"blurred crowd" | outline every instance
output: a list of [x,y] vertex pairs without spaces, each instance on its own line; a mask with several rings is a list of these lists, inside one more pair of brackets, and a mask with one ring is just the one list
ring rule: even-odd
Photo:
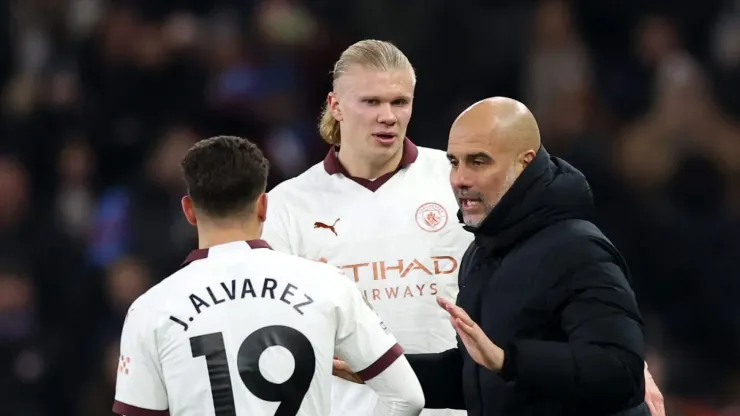
[[118,360],[118,337],[127,307],[139,294],[175,270],[197,241],[179,210],[179,160],[197,139],[218,134],[240,135],[258,142],[272,162],[271,187],[319,161],[327,149],[314,128],[330,85],[329,69],[344,48],[363,37],[390,40],[402,49],[416,66],[419,82],[409,136],[420,145],[444,149],[449,126],[459,111],[480,98],[499,94],[524,100],[538,118],[546,147],[583,171],[591,182],[597,206],[594,219],[627,257],[647,327],[650,368],[666,396],[669,415],[705,416],[739,414],[740,396],[740,83],[740,0],[603,0],[599,1],[469,0],[309,0],[0,0],[0,385],[0,414],[11,416],[110,415]]

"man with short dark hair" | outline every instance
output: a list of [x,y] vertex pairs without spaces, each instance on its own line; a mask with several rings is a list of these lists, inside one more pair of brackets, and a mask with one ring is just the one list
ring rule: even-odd
[[183,201],[191,201],[205,214],[214,219],[223,218],[254,209],[254,202],[263,203],[269,169],[269,163],[257,146],[248,140],[230,136],[220,136],[199,141],[189,151],[181,163],[188,195]]
[[188,194],[182,198],[182,208],[188,221],[198,229],[199,248],[188,256],[181,269],[139,297],[130,307],[122,333],[114,412],[123,415],[222,416],[240,414],[268,414],[314,416],[329,414],[332,357],[338,354],[363,370],[358,373],[381,397],[374,409],[375,415],[417,416],[425,400],[418,382],[396,341],[379,318],[364,301],[356,286],[335,267],[274,251],[260,237],[267,210],[266,184],[269,164],[257,146],[243,138],[222,136],[204,140],[193,146],[181,163]]

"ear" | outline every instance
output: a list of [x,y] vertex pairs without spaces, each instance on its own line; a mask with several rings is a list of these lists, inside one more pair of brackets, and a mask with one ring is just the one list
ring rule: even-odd
[[192,199],[188,195],[184,195],[181,200],[181,204],[183,212],[187,220],[191,225],[196,226],[197,224],[197,218],[195,210]]
[[520,156],[520,163],[522,164],[523,168],[525,168],[533,161],[536,156],[536,151],[530,149],[526,151]]
[[256,212],[257,216],[260,221],[260,223],[264,223],[266,221],[267,213],[267,193],[262,193],[258,198],[256,206]]
[[335,92],[330,92],[327,97],[327,105],[330,111],[334,118],[338,121],[342,121],[343,118],[341,110],[339,107],[339,101],[337,96]]

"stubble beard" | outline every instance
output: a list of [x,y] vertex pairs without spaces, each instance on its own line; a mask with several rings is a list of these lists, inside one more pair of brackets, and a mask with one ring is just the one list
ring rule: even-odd
[[516,180],[517,175],[513,165],[507,171],[500,189],[494,196],[494,200],[488,200],[483,197],[484,215],[476,220],[469,218],[463,217],[465,225],[476,228],[487,218]]

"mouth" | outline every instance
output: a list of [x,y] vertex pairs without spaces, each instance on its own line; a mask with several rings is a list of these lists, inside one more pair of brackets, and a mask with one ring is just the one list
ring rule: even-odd
[[459,198],[461,209],[464,211],[476,211],[481,210],[483,203],[481,199],[464,198]]
[[394,133],[388,132],[377,132],[379,133],[374,133],[373,136],[377,141],[384,145],[389,145],[394,143],[397,137],[398,136]]

